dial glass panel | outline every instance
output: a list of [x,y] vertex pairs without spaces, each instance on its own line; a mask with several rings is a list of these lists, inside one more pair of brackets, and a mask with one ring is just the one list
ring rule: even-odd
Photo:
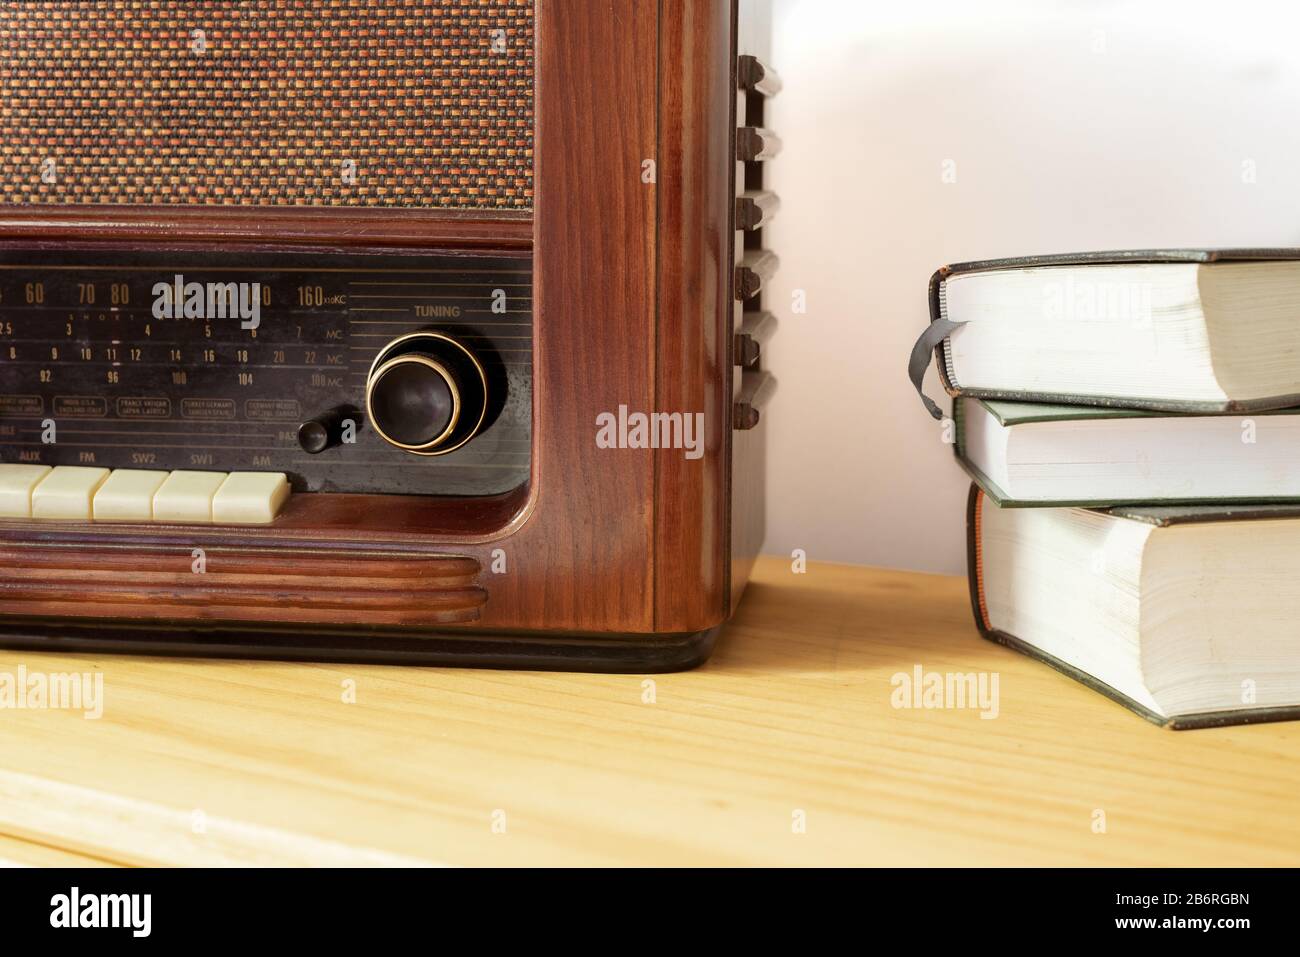
[[[256,252],[39,248],[0,246],[0,461],[119,468],[286,472],[296,490],[470,496],[504,493],[526,482],[530,468],[533,324],[530,256],[424,253]],[[464,345],[482,365],[488,382],[488,413],[476,437],[447,455],[419,457],[387,443],[366,420],[366,379],[376,355],[391,341],[420,330],[436,331]],[[329,446],[313,455],[303,445],[319,444],[323,428]],[[302,425],[316,424],[309,443],[299,439]]]

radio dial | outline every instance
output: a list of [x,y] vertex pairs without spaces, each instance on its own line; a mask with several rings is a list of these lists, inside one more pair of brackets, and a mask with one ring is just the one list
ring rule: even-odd
[[476,435],[483,423],[488,404],[488,382],[483,367],[470,350],[452,337],[436,332],[420,332],[403,336],[388,343],[377,355],[367,376],[366,403],[368,416],[377,433],[390,444],[417,455],[442,455],[461,447]]

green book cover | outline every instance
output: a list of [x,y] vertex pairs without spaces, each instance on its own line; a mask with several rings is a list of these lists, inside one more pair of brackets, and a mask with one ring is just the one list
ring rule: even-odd
[[[965,427],[970,405],[977,404],[985,410],[1000,424],[1008,428],[1036,423],[1090,420],[1094,421],[1141,418],[1189,417],[1183,413],[1178,413],[1099,406],[1087,406],[963,397],[957,397],[953,403],[954,451],[960,465],[996,504],[1003,507],[1070,507],[1105,508],[1136,503],[1110,498],[1052,500],[1048,501],[1016,499],[1008,494],[971,462],[966,453]],[[1160,499],[1155,504],[1162,506],[1204,505],[1245,507],[1252,505],[1300,506],[1300,498],[1280,497],[1255,499],[1220,498]],[[1300,407],[1250,413],[1250,417],[1300,414]],[[1228,417],[1241,417],[1242,413],[1217,413]]]

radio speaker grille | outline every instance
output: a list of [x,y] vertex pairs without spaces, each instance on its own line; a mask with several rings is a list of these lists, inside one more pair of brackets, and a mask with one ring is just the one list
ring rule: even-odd
[[528,210],[533,196],[533,0],[212,0],[120,0],[32,2],[0,0],[0,203],[375,207]]

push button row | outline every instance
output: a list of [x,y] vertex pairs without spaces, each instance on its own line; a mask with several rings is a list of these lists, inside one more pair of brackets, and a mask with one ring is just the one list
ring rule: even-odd
[[0,518],[13,518],[211,524],[268,524],[274,520],[291,493],[284,473],[234,473],[195,471],[110,470],[104,468],[0,464]]

